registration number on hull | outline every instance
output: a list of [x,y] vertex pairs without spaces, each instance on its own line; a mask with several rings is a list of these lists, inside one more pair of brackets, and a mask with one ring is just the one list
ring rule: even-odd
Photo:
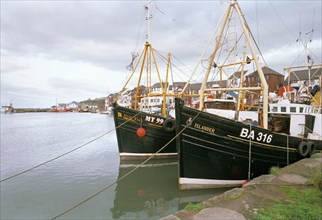
[[273,135],[271,134],[260,132],[256,132],[255,130],[251,130],[251,131],[247,128],[242,128],[242,129],[239,136],[242,138],[248,139],[255,140],[259,142],[270,143],[272,141],[273,137]]
[[146,116],[145,119],[145,121],[159,125],[162,125],[164,121],[164,119],[162,118],[150,116]]
[[[128,121],[137,122],[142,123],[142,118],[131,116],[124,113],[118,112],[117,114],[118,118],[121,118]],[[164,121],[164,119],[162,118],[150,116],[146,116],[144,119],[145,123],[146,122],[152,123],[158,125],[162,125]]]

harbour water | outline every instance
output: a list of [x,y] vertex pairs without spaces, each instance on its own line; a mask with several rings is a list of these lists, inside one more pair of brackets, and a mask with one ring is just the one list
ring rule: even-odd
[[[120,162],[118,154],[116,137],[114,129],[113,118],[107,115],[86,113],[22,113],[20,114],[1,114],[1,181],[0,185],[1,205],[1,219],[53,219],[59,215],[59,219],[156,219],[166,216],[184,208],[189,203],[199,202],[222,192],[228,189],[212,190],[197,190],[179,191],[177,184],[178,169],[176,160],[151,161],[128,175],[139,161]],[[80,148],[57,159],[10,179],[7,178],[50,160],[78,147]],[[103,136],[92,142],[90,141],[103,134]],[[71,210],[62,215],[66,210]]]

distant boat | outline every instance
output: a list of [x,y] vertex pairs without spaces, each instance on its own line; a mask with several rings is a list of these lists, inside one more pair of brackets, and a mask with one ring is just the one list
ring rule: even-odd
[[1,112],[6,113],[14,113],[15,112],[15,108],[14,110],[13,106],[11,102],[8,106],[3,106],[2,105]]
[[56,112],[56,113],[60,112],[58,113],[67,112],[72,112],[73,110],[69,108],[64,108],[66,107],[63,108],[55,106],[52,106],[49,111],[52,112]]
[[[177,143],[179,162],[179,189],[231,187],[240,186],[247,180],[269,172],[270,168],[274,166],[282,167],[312,155],[317,150],[322,148],[321,108],[302,103],[290,103],[287,99],[268,105],[268,88],[265,77],[261,68],[250,37],[251,33],[237,1],[231,1],[226,12],[218,35],[216,39],[216,46],[210,57],[209,64],[201,89],[200,108],[195,109],[184,106],[184,102],[180,99],[175,100]],[[252,60],[260,78],[259,87],[222,88],[206,89],[206,84],[210,71],[214,68],[218,68],[220,73],[224,72],[222,68],[237,65],[236,69],[243,69]],[[253,58],[249,60],[243,58],[240,62],[225,63],[218,66],[214,61],[218,52],[228,39],[222,35],[230,32],[226,29],[228,21],[232,21],[232,12],[239,18],[243,32],[240,36],[245,37],[239,41],[244,43],[242,47],[247,53],[245,45],[249,47]],[[225,117],[207,110],[205,98],[210,91],[226,92],[231,90],[238,91],[238,108],[234,111],[235,117]],[[246,93],[254,94],[257,90],[261,96],[256,114],[256,118],[242,120],[237,116],[240,112],[239,106]],[[236,48],[233,44],[229,53]],[[226,58],[224,62],[230,60]]]
[[112,116],[113,114],[113,107],[108,107],[105,111],[101,111],[100,114],[104,114]]

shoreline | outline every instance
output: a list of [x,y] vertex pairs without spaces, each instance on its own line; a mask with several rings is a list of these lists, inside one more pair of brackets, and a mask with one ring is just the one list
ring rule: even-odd
[[[161,218],[161,220],[179,220],[183,219],[187,220],[216,219],[262,219],[258,211],[272,208],[275,204],[284,205],[294,204],[296,202],[288,199],[288,193],[284,190],[286,187],[292,190],[302,190],[317,187],[321,193],[322,187],[322,153],[316,153],[310,158],[306,158],[282,168],[278,169],[277,173],[271,174],[263,175],[254,179],[250,182],[242,187],[229,190],[222,194],[209,199],[199,204],[192,204],[192,208],[187,207],[171,215]],[[313,186],[312,179],[317,178],[317,186]],[[320,210],[322,210],[322,204],[320,203]]]

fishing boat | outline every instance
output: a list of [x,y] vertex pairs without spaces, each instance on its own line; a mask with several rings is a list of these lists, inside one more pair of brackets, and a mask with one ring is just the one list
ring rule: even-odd
[[[199,188],[212,188],[241,186],[247,180],[268,173],[271,167],[282,167],[312,155],[317,150],[321,150],[322,140],[322,129],[321,100],[317,101],[321,106],[315,106],[304,103],[293,103],[285,99],[269,104],[268,93],[268,86],[259,61],[248,25],[237,2],[233,0],[229,4],[224,16],[216,38],[215,48],[211,53],[203,82],[201,86],[199,109],[191,108],[184,105],[184,100],[175,98],[176,129],[177,134],[176,143],[178,151],[179,165],[179,186],[180,190]],[[260,80],[257,87],[245,87],[242,81],[239,86],[227,88],[207,88],[206,84],[210,73],[215,69],[220,73],[224,72],[222,68],[234,66],[243,72],[247,63],[255,67]],[[242,50],[244,50],[241,60],[231,60],[226,58],[221,62],[219,58],[215,60],[216,56],[222,54],[223,48],[227,41],[226,34],[230,34],[229,22],[235,20],[233,16],[240,21],[242,33],[236,42],[243,42]],[[207,98],[214,92],[221,94],[229,92],[233,91],[237,94],[236,107],[233,115],[227,116],[214,113],[207,108]],[[246,97],[258,98],[257,105],[254,111],[248,111],[243,104]],[[225,49],[230,54],[238,45],[233,44],[231,49]],[[240,113],[250,116],[240,117]],[[250,59],[246,54],[251,53]],[[248,93],[253,94],[248,97]]]
[[1,108],[1,112],[6,113],[14,113],[15,112],[15,108],[14,110],[12,103],[10,102],[11,103],[7,106],[2,106]]
[[[144,6],[145,10],[145,19],[147,22],[148,30],[144,47],[142,52],[139,56],[132,52],[132,63],[128,66],[132,71],[123,88],[118,94],[113,105],[113,113],[117,137],[119,153],[121,159],[146,158],[154,155],[154,158],[162,158],[177,157],[176,145],[174,140],[175,132],[174,120],[170,113],[173,109],[173,98],[176,94],[173,90],[169,91],[171,87],[168,82],[169,72],[171,68],[171,54],[168,54],[166,61],[167,65],[165,69],[166,74],[165,79],[162,79],[157,62],[156,55],[157,51],[153,48],[149,38],[149,31],[150,21],[152,17],[149,10],[150,2]],[[135,79],[134,75],[137,76],[137,86],[132,90],[128,90],[127,87],[132,79]],[[154,78],[158,79],[158,83],[152,84]],[[137,61],[134,60],[138,57]]]

